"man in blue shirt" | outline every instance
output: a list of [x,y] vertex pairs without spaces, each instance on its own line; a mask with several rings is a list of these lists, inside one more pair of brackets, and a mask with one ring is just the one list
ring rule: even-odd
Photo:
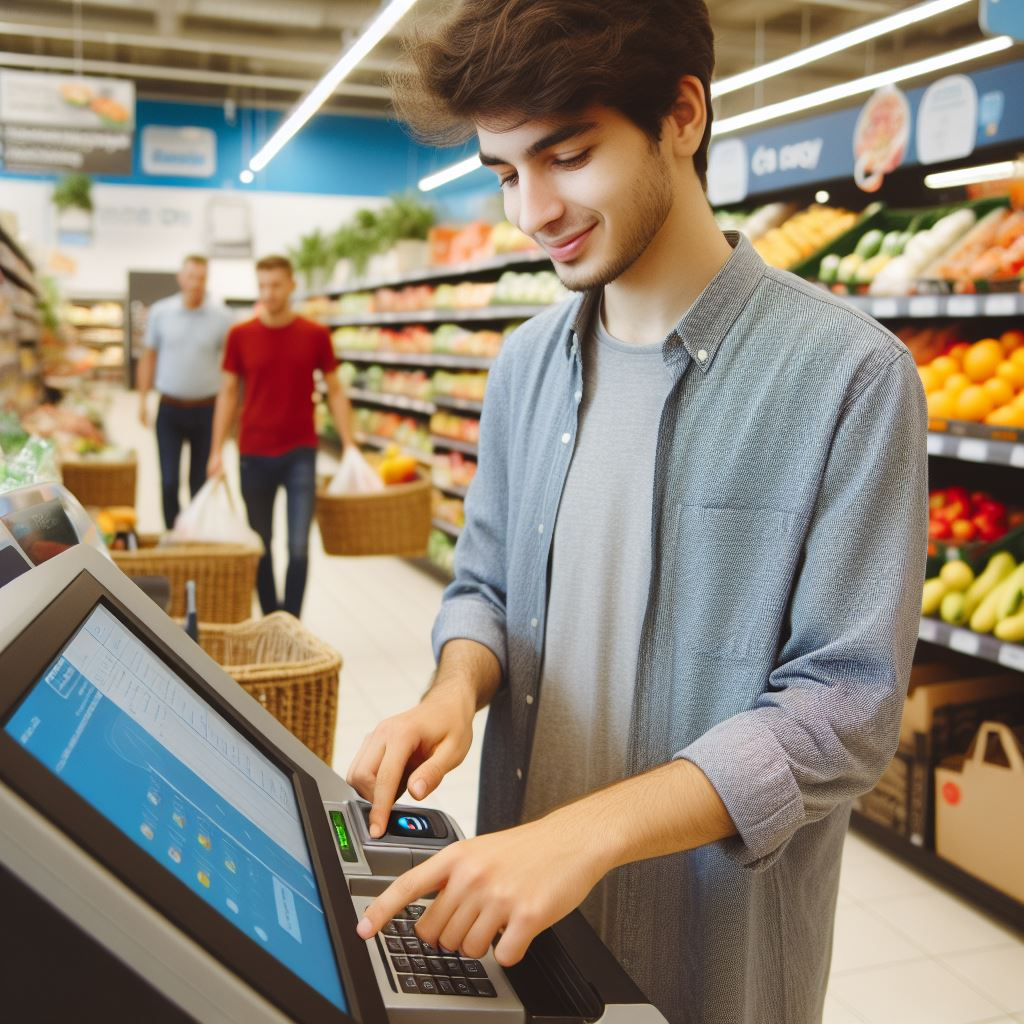
[[226,335],[234,320],[229,310],[206,294],[208,262],[204,255],[187,255],[177,276],[181,292],[152,304],[147,321],[143,352],[137,368],[137,387],[140,399],[139,417],[142,424],[148,426],[147,396],[154,383],[161,395],[156,426],[162,484],[163,513],[167,529],[172,528],[179,512],[180,466],[183,445],[189,444],[189,488],[193,498],[205,481],[211,443],[214,409],[220,382],[220,368]]
[[515,964],[536,934],[578,906],[645,993],[672,1024],[816,1024],[822,1017],[842,848],[853,798],[872,787],[894,754],[919,618],[927,523],[926,410],[917,371],[906,347],[878,324],[811,284],[766,266],[744,237],[719,231],[705,195],[713,47],[705,0],[462,0],[452,20],[413,50],[415,69],[397,83],[398,109],[428,138],[478,137],[481,161],[498,175],[509,219],[546,249],[564,284],[582,294],[531,320],[508,339],[491,372],[481,426],[478,473],[470,490],[454,573],[433,632],[438,672],[419,706],[379,725],[356,754],[348,779],[371,804],[370,833],[380,835],[400,789],[421,800],[467,755],[475,711],[488,707],[476,837],[454,845],[397,879],[368,910],[358,934],[369,939],[402,907],[429,892],[440,894],[415,926],[422,941],[479,957],[495,938],[498,963]]

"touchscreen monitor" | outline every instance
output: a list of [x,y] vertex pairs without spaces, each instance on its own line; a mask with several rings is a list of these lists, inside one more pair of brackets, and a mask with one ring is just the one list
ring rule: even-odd
[[246,936],[343,1012],[348,1008],[292,780],[101,603],[94,608],[57,657],[29,690],[3,727],[7,734],[168,872]]

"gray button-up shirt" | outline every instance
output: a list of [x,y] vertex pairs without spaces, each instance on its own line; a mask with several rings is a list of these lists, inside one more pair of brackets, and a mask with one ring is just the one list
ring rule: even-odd
[[[675,758],[688,758],[704,771],[730,811],[738,836],[683,854],[638,862],[616,872],[619,907],[633,906],[603,938],[670,1021],[691,1024],[807,1024],[819,1020],[827,981],[840,856],[852,798],[873,786],[894,752],[916,636],[926,552],[927,475],[925,402],[913,361],[903,344],[871,319],[791,275],[768,268],[744,238],[729,232],[734,254],[665,341],[665,358],[676,375],[660,420],[653,495],[637,495],[638,515],[652,514],[652,577],[638,657],[626,764],[633,775]],[[455,573],[433,631],[436,655],[451,638],[469,638],[489,646],[503,667],[503,681],[489,712],[481,771],[478,830],[493,831],[520,821],[541,677],[551,535],[573,449],[582,379],[579,337],[587,318],[586,297],[576,297],[535,318],[509,338],[491,373],[481,428],[479,470],[466,501],[466,525],[457,547]]]

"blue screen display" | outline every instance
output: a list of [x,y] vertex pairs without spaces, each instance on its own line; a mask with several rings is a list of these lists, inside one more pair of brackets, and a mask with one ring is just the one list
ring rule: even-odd
[[97,607],[4,726],[8,734],[168,871],[253,941],[341,1010],[348,1011],[291,779],[234,728],[102,605]]

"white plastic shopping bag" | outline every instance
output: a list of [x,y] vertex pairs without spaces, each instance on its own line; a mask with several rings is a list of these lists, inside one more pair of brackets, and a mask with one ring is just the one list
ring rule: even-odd
[[177,544],[193,542],[246,544],[262,548],[262,540],[250,526],[225,477],[219,476],[207,481],[184,510],[178,515],[173,529],[165,539],[166,543]]
[[373,493],[383,490],[385,486],[380,476],[366,460],[355,445],[351,445],[346,448],[338,470],[328,486],[326,493],[330,496]]

